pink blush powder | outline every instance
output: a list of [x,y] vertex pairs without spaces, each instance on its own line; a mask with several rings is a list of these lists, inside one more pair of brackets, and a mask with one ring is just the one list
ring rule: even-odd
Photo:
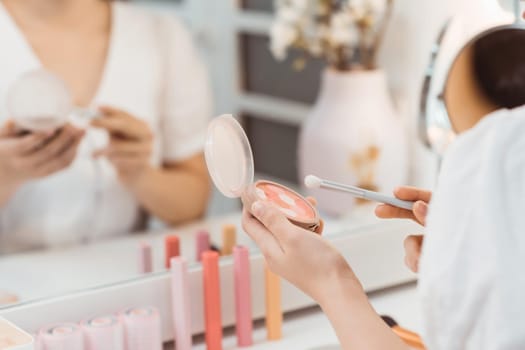
[[315,214],[313,210],[303,198],[283,187],[268,183],[257,183],[256,190],[257,196],[262,199],[270,201],[276,205],[284,213],[289,217],[293,219],[306,221],[315,219]]

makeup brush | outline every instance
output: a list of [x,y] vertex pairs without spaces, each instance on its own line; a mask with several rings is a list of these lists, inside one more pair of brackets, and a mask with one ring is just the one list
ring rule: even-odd
[[401,340],[412,348],[420,350],[424,350],[426,349],[419,335],[413,332],[403,328],[399,326],[397,322],[391,317],[386,315],[382,315],[381,317],[386,324],[391,328],[393,332],[401,338]]
[[397,207],[409,210],[412,210],[414,202],[401,200],[393,197],[376,192],[367,190],[354,186],[342,184],[327,180],[325,180],[313,175],[307,175],[304,180],[306,187],[311,189],[320,188],[335,190],[348,193],[358,198],[374,201],[391,205]]

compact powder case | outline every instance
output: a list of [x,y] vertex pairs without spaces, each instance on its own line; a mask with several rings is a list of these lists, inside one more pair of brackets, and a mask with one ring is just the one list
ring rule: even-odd
[[230,198],[241,198],[244,205],[249,210],[255,201],[266,201],[270,202],[283,212],[290,222],[300,227],[316,232],[320,226],[321,221],[317,209],[303,197],[291,189],[274,182],[262,180],[254,183],[254,162],[251,147],[245,132],[235,118],[230,115],[222,115],[214,119],[209,125],[205,148],[206,163],[212,180],[221,193]]

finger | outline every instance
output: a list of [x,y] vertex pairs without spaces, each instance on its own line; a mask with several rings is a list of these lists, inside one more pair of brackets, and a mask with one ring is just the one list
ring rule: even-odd
[[134,139],[146,139],[148,140],[152,138],[151,132],[147,124],[131,116],[124,112],[115,113],[117,112],[94,119],[90,124],[95,127],[105,129],[112,135],[128,137]]
[[50,161],[43,164],[37,169],[36,174],[37,177],[42,177],[47,176],[63,169],[71,165],[75,158],[77,151],[79,145],[81,141],[81,138],[76,138],[69,146],[64,152]]
[[423,225],[427,224],[426,223],[426,219],[428,210],[428,204],[422,201],[418,201],[414,204],[413,211],[415,218]]
[[5,139],[1,141],[4,146],[6,151],[19,156],[27,155],[40,148],[49,140],[53,137],[53,134],[47,133],[31,133],[24,136],[16,137],[12,137]]
[[43,147],[35,152],[31,155],[27,157],[28,162],[35,164],[39,166],[57,157],[68,149],[79,139],[83,136],[84,131],[75,128],[71,126],[65,126],[56,137]]
[[288,242],[294,239],[297,227],[292,224],[280,210],[273,205],[262,201],[253,202],[251,209],[252,214],[275,236],[283,247],[283,242]]
[[409,210],[396,207],[391,205],[385,204],[379,204],[375,209],[375,213],[377,217],[384,219],[402,218],[406,218],[416,220],[413,212]]
[[243,229],[254,241],[260,249],[263,254],[267,257],[274,258],[284,252],[273,234],[264,227],[264,225],[254,217],[245,209],[243,209],[242,222]]
[[76,129],[71,126],[64,126],[58,135],[43,147],[29,155],[22,158],[22,164],[27,169],[35,169],[57,157],[71,147],[77,140],[81,138],[84,132],[81,130]]
[[9,121],[8,119],[0,129],[0,137],[2,138],[14,136],[16,135],[16,127],[14,121],[10,119]]
[[316,198],[312,197],[308,196],[310,197],[307,197],[306,199],[309,203],[315,207],[316,205],[317,207],[317,202]]
[[414,272],[418,271],[419,260],[421,253],[421,248],[423,240],[423,235],[410,235],[404,240],[405,258],[405,262],[409,269]]
[[420,200],[426,202],[430,202],[432,196],[432,192],[413,187],[407,186],[403,186],[395,189],[394,192],[395,197],[402,200],[413,201],[418,201]]

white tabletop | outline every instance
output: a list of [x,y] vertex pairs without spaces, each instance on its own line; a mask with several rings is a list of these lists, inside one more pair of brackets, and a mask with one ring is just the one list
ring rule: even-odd
[[[314,307],[285,315],[283,327],[283,340],[270,342],[266,340],[266,330],[262,321],[256,322],[254,333],[254,346],[243,349],[258,350],[264,350],[268,349],[275,350],[339,350],[338,341],[329,321],[318,307]],[[420,331],[420,309],[417,301],[415,284],[410,284],[369,294],[371,303],[380,315],[388,315],[392,317],[403,327],[416,332]],[[223,343],[223,350],[239,349],[236,345],[236,339],[233,328],[225,331]],[[206,346],[202,337],[196,337],[194,350],[205,350]],[[165,349],[174,349],[169,344]]]

